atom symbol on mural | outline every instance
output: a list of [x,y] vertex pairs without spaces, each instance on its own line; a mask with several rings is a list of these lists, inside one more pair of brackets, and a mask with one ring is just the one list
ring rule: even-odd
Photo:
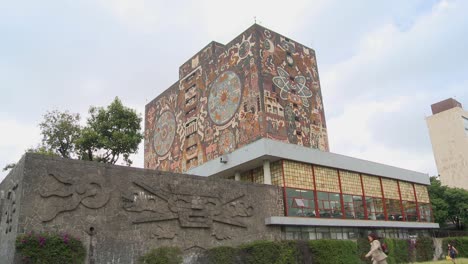
[[275,76],[272,80],[275,85],[281,90],[280,97],[284,100],[288,99],[288,92],[294,91],[297,96],[301,97],[304,106],[308,107],[309,105],[307,99],[308,98],[312,97],[312,93],[309,88],[305,85],[306,83],[306,77],[299,75],[294,77],[294,79],[290,78],[290,75],[283,69],[279,67],[277,69],[279,76]]

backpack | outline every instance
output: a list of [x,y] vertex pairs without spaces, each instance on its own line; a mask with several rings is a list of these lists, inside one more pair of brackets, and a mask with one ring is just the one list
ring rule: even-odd
[[383,242],[381,245],[381,248],[384,253],[387,254],[389,253],[388,247],[387,247],[386,243]]

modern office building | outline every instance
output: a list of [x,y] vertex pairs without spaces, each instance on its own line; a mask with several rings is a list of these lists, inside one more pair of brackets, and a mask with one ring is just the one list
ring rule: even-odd
[[450,98],[431,105],[433,115],[426,118],[433,149],[434,156],[440,178],[442,184],[447,186],[468,189],[468,112],[463,109],[462,104],[452,98]]
[[283,193],[283,209],[281,214],[267,217],[264,223],[269,226],[281,226],[285,238],[353,238],[374,228],[386,236],[405,237],[410,232],[425,232],[439,226],[433,222],[427,187],[430,178],[425,174],[336,154],[329,152],[327,130],[315,51],[288,38],[258,25],[254,25],[225,45],[213,41],[180,67],[178,81],[146,106],[145,123],[145,168],[174,172],[181,172],[195,175],[280,186]]

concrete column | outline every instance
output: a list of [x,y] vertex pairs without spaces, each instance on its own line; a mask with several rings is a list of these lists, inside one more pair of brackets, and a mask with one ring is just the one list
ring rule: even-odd
[[236,171],[238,172],[235,172],[235,181],[240,181],[241,177],[240,172]]
[[268,160],[264,160],[263,163],[264,180],[264,184],[268,184],[271,185],[271,176],[270,165],[270,161]]

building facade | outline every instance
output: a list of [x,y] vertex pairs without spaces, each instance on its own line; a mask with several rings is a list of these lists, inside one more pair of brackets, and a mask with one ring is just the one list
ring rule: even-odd
[[[382,235],[403,237],[410,230],[428,231],[439,226],[433,222],[429,198],[426,187],[429,183],[428,175],[336,154],[329,152],[327,132],[316,58],[314,50],[258,25],[254,25],[226,45],[212,42],[180,67],[178,81],[146,106],[145,147],[145,168],[187,173],[201,176],[277,186],[281,188],[284,202],[282,214],[265,218],[266,225],[281,227],[285,238],[307,237],[314,239],[329,237],[351,238],[364,233],[370,228],[381,228]],[[331,231],[341,229],[340,234]]]
[[426,118],[426,120],[430,136],[435,160],[440,178],[442,184],[451,187],[463,188],[468,190],[468,111],[465,111],[460,103],[451,98],[446,100],[436,103],[431,106],[433,115]]
[[177,172],[183,172],[229,153],[261,138],[269,138],[282,142],[328,151],[328,139],[316,58],[313,50],[259,25],[254,25],[226,45],[215,42],[209,44],[180,67],[178,81],[146,106],[145,121],[145,168]]

